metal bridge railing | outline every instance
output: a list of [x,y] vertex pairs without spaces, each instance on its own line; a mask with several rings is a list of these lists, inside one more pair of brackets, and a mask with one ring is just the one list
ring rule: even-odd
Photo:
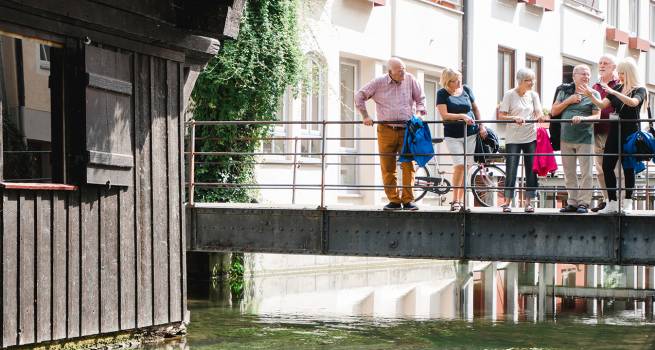
[[[326,191],[345,190],[382,191],[388,186],[372,184],[338,184],[326,183],[327,167],[349,165],[364,167],[379,166],[379,157],[373,162],[340,162],[328,161],[327,157],[342,156],[388,156],[396,154],[373,152],[336,152],[327,149],[327,143],[333,141],[361,141],[376,142],[377,137],[328,137],[329,127],[333,125],[362,125],[359,121],[204,121],[192,120],[186,123],[189,130],[188,149],[185,153],[188,160],[188,205],[195,206],[195,191],[197,187],[266,189],[287,189],[292,191],[292,203],[295,203],[296,191],[300,189],[321,191],[319,208],[326,208]],[[209,157],[235,157],[250,156],[248,160],[257,165],[280,164],[257,158],[261,156],[280,156],[291,157],[292,183],[252,183],[200,182],[196,181],[196,167],[210,165],[218,162],[202,159]],[[210,142],[222,142],[220,138],[204,136],[196,138],[197,128],[208,127],[235,127],[246,128],[254,126],[276,126],[315,125],[320,126],[320,136],[272,136],[235,138],[234,149],[215,151],[197,151],[197,141]],[[655,192],[655,188],[651,188],[650,177],[652,164],[648,160],[646,168],[645,187],[627,188],[623,186],[623,172],[622,161],[627,155],[621,151],[622,147],[618,147],[620,153],[605,153],[604,156],[619,156],[618,165],[617,187],[611,188],[604,187],[576,188],[578,190],[616,190],[620,207],[624,190],[633,190],[633,197],[644,197],[649,204]],[[253,152],[238,151],[239,141],[276,141],[293,142],[293,152],[267,152],[260,150]],[[303,162],[299,160],[299,156],[317,156],[319,160],[312,164],[320,165],[320,182],[309,184],[298,184],[298,168]],[[464,167],[464,180],[462,186],[450,186],[450,189],[464,189],[463,211],[470,207],[467,193],[480,190],[493,191],[497,194],[506,188],[503,184],[469,183],[469,166],[468,161]],[[555,198],[560,191],[570,189],[562,186],[545,186],[531,187],[520,184],[524,178],[518,169],[531,172],[522,165],[517,168],[517,185],[511,187],[516,193],[534,190],[544,193],[553,192]],[[490,156],[486,153],[478,153],[467,148],[465,141],[463,153],[437,152],[423,155],[434,156],[431,164],[439,164],[439,157],[448,156]],[[298,152],[298,144],[303,141],[320,142],[320,151]],[[605,123],[634,123],[634,120],[604,120],[583,120],[582,124]],[[557,157],[581,156],[594,158],[597,154],[563,153],[558,151],[553,154]],[[416,182],[409,187],[414,190],[433,190],[434,184],[421,184]],[[514,121],[484,120],[479,122],[488,125],[514,124]],[[466,135],[466,124],[462,122],[426,121],[426,123],[439,125],[447,123],[461,124]],[[512,155],[530,155],[530,153],[512,153],[503,152],[495,154],[496,158]],[[543,123],[571,123],[571,120],[551,119]],[[547,156],[553,153],[532,153],[533,156]],[[652,158],[653,154],[630,154],[629,156],[648,156]],[[381,181],[372,175],[367,177],[371,181]],[[374,122],[374,124],[391,124],[388,122]],[[400,185],[389,187],[400,188],[408,187]],[[650,120],[640,119],[640,124]],[[539,123],[536,121],[524,121],[528,123]],[[558,167],[562,169],[562,164],[558,161]],[[503,163],[493,162],[503,167]],[[477,196],[474,205],[479,203]],[[595,162],[592,160],[592,170]]]

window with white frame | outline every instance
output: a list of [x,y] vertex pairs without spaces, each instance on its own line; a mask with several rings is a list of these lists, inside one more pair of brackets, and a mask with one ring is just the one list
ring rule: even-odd
[[651,42],[655,42],[655,2],[650,1],[649,5],[650,9],[650,40]]
[[639,0],[629,0],[629,30],[631,36],[639,36]]
[[[356,118],[356,111],[354,97],[356,91],[358,87],[358,66],[357,62],[348,60],[342,60],[340,64],[340,115],[341,121],[348,122],[354,122]],[[357,157],[356,153],[357,143],[356,139],[358,128],[357,124],[341,124],[340,129],[340,146],[343,152],[349,154],[340,156],[340,185],[357,185]],[[349,191],[354,192],[355,188],[350,188]]]
[[[429,76],[425,76],[424,81],[424,91],[426,98],[426,116],[428,121],[434,121],[438,120],[437,116],[436,107],[436,95],[439,88],[438,82],[438,78]],[[439,125],[435,124],[430,124],[430,130],[433,137],[441,137],[441,133],[442,129]]]
[[[282,124],[276,124],[271,126],[271,131],[269,135],[269,139],[264,140],[263,145],[263,153],[274,153],[270,156],[284,157],[287,152],[287,148],[288,140],[284,140],[288,134],[288,125]],[[289,120],[289,92],[288,88],[280,98],[277,111],[275,116],[275,120],[285,122]]]
[[607,5],[607,25],[614,28],[619,28],[619,0],[608,0]]
[[515,52],[514,50],[502,47],[498,47],[498,84],[497,101],[501,102],[505,92],[510,89],[514,87],[515,57]]
[[39,68],[45,70],[50,70],[50,46],[39,44],[39,57],[38,62],[39,64]]
[[302,89],[301,100],[301,121],[306,122],[314,122],[311,124],[301,124],[301,136],[307,139],[301,140],[301,153],[304,153],[306,157],[313,158],[321,158],[321,138],[322,126],[316,123],[317,122],[324,120],[325,102],[324,104],[325,90],[325,75],[324,68],[320,60],[314,56],[308,58],[308,66],[309,76],[307,77],[306,84]]

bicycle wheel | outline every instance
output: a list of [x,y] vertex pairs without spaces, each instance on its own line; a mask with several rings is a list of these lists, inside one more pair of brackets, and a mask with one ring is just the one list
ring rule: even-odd
[[433,185],[429,183],[430,173],[427,167],[416,166],[415,173],[415,178],[413,190],[414,198],[416,202],[420,201],[428,192],[428,186]]
[[475,200],[475,205],[487,207],[494,206],[498,203],[504,202],[505,172],[500,168],[494,165],[486,165],[482,164],[473,172],[470,179],[470,183],[475,187],[472,190]]

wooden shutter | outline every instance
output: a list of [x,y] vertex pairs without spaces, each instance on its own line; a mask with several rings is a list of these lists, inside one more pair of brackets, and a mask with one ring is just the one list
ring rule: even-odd
[[84,46],[85,80],[86,84],[85,91],[86,173],[86,183],[91,184],[97,184],[115,186],[129,186],[133,180],[132,175],[134,164],[134,154],[132,138],[133,115],[132,110],[132,72],[131,55],[92,46]]

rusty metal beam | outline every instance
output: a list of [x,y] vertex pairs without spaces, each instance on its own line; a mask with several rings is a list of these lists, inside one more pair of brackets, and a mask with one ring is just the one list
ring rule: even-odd
[[387,212],[375,210],[330,209],[324,210],[297,207],[277,208],[256,205],[200,204],[188,210],[190,224],[189,251],[230,251],[365,256],[503,261],[558,262],[629,265],[630,264],[655,265],[655,216],[563,215],[555,212],[530,214],[502,214],[486,212],[453,213],[441,211]]

